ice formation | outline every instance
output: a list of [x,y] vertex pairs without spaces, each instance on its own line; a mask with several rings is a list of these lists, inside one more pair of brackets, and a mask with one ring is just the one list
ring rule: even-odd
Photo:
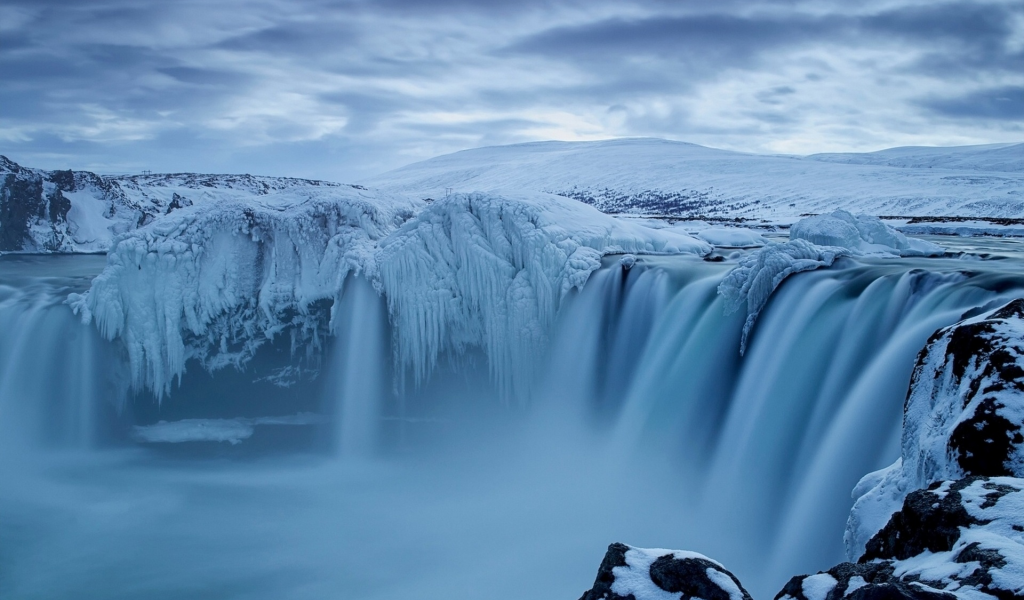
[[581,288],[606,254],[690,253],[704,255],[712,250],[708,244],[680,233],[653,230],[605,216],[589,206],[547,195],[521,195],[514,198],[474,194],[455,196],[432,205],[382,242],[379,257],[380,280],[388,302],[391,320],[398,333],[396,351],[398,364],[410,369],[416,381],[422,381],[442,354],[476,346],[485,350],[495,382],[506,397],[524,397],[533,378],[536,361],[546,345],[548,332],[562,301],[571,290]]
[[174,378],[183,374],[187,360],[195,358],[210,369],[245,363],[263,343],[287,329],[315,345],[326,332],[327,324],[316,303],[338,299],[349,274],[375,276],[374,244],[412,214],[413,203],[350,188],[343,202],[335,195],[271,194],[261,202],[230,202],[186,208],[119,238],[108,255],[108,264],[86,295],[71,295],[69,302],[87,321],[93,320],[107,339],[122,338],[132,366],[132,384],[137,388],[148,387],[159,395],[169,392]]
[[727,315],[736,312],[746,305],[747,315],[741,336],[740,353],[744,354],[751,330],[773,291],[789,276],[796,273],[831,266],[837,258],[850,255],[850,251],[844,248],[828,246],[817,246],[801,238],[787,243],[770,243],[765,247],[742,258],[738,266],[728,273],[719,285],[718,292],[724,299]]
[[93,319],[107,338],[121,337],[128,350],[135,384],[165,395],[190,358],[211,369],[245,363],[265,341],[286,330],[315,345],[329,329],[319,302],[333,307],[350,275],[363,275],[385,293],[396,334],[396,360],[421,382],[444,352],[458,353],[471,346],[483,347],[499,390],[521,397],[532,374],[530,366],[545,347],[547,330],[567,292],[581,287],[607,253],[709,253],[708,244],[679,233],[653,230],[614,219],[584,205],[547,195],[506,198],[483,195],[456,195],[422,209],[421,203],[350,188],[347,196],[273,193],[262,201],[185,208],[118,239],[108,257],[108,265],[85,296],[71,296],[70,303],[86,320]]
[[817,245],[841,247],[850,251],[853,255],[910,256],[939,256],[945,252],[941,246],[926,241],[908,237],[884,223],[877,217],[866,215],[854,215],[844,210],[837,210],[829,214],[807,217],[792,225],[790,232],[790,240],[802,239]]
[[1024,374],[1024,300],[1016,300],[1007,305],[937,331],[918,358],[905,406],[901,457],[891,467],[866,475],[853,491],[855,502],[846,531],[847,554],[852,561],[861,556],[868,541],[900,507],[908,494],[941,480],[956,480],[973,475],[1021,477],[1024,473]]
[[719,294],[725,299],[727,315],[737,311],[746,303],[747,315],[742,334],[740,352],[744,354],[750,333],[758,317],[774,290],[789,276],[796,273],[831,266],[837,258],[844,256],[930,256],[944,254],[944,249],[936,244],[907,237],[883,223],[878,218],[864,215],[855,216],[843,210],[838,210],[830,214],[804,218],[790,228],[790,241],[786,243],[768,243],[765,247],[742,258],[738,266],[726,276],[718,288]]

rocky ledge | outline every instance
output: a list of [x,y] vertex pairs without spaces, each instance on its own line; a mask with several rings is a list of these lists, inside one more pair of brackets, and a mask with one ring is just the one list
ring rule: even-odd
[[[901,458],[887,469],[866,475],[853,491],[856,499],[845,536],[849,561],[817,574],[794,576],[776,596],[775,600],[821,600],[958,599],[968,600],[1024,598],[1024,334],[1024,300],[1018,299],[993,310],[982,311],[935,333],[919,355],[905,405]],[[718,563],[697,553],[667,550],[647,550],[614,543],[609,547],[593,587],[580,600],[699,600],[750,600],[738,579]]]

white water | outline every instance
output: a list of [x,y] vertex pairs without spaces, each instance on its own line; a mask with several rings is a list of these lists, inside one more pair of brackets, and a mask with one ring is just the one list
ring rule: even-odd
[[[917,259],[842,261],[831,269],[799,274],[784,283],[758,320],[745,357],[737,353],[744,314],[726,316],[715,288],[731,263],[707,263],[691,257],[644,259],[626,273],[611,259],[561,311],[530,407],[507,407],[489,381],[487,361],[471,353],[440,365],[426,386],[396,396],[389,361],[392,340],[384,302],[360,279],[347,283],[329,352],[319,362],[281,338],[241,374],[227,368],[210,376],[191,365],[182,386],[159,404],[150,395],[126,395],[127,372],[119,349],[74,320],[62,299],[102,266],[102,257],[0,257],[0,597],[7,598],[521,598],[524,594],[573,599],[589,586],[608,542],[695,550],[721,560],[759,598],[772,597],[792,574],[824,568],[842,560],[842,537],[852,485],[867,471],[889,464],[896,456],[902,404],[915,355],[931,332],[977,306],[1024,294],[1020,255],[1004,260]],[[163,420],[253,418],[322,413],[327,425],[256,425],[254,435],[240,443],[134,444],[131,427]],[[286,389],[254,378],[282,374],[281,366],[321,367],[319,378],[297,377]],[[1014,250],[1014,242],[989,242],[989,246]]]

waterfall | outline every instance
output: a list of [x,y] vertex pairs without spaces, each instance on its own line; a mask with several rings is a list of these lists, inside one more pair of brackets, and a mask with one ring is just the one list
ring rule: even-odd
[[[853,486],[864,473],[890,464],[897,457],[902,405],[916,355],[931,333],[977,308],[1024,295],[1024,277],[1006,261],[841,259],[831,268],[794,275],[777,290],[759,317],[744,356],[738,352],[745,314],[727,314],[716,287],[734,263],[704,261],[694,256],[641,256],[628,268],[609,256],[581,290],[569,292],[546,338],[546,353],[530,357],[535,377],[528,406],[505,403],[484,357],[472,350],[440,357],[435,371],[420,385],[400,385],[387,301],[364,278],[350,275],[334,305],[310,308],[332,312],[322,358],[311,355],[281,331],[242,371],[229,367],[210,373],[190,363],[180,385],[159,402],[148,392],[131,392],[127,358],[116,342],[105,342],[62,303],[69,292],[81,291],[101,266],[95,257],[37,257],[31,269],[14,268],[11,256],[0,260],[0,473],[9,482],[28,473],[18,458],[53,449],[106,457],[133,447],[134,471],[100,471],[120,483],[102,492],[156,498],[175,493],[184,465],[164,479],[136,448],[138,427],[182,425],[180,441],[199,440],[225,457],[262,443],[275,457],[287,454],[270,430],[334,440],[314,448],[315,462],[287,475],[249,465],[232,470],[223,497],[256,511],[281,505],[280,493],[261,495],[266,481],[302,482],[303,500],[289,501],[300,514],[306,498],[328,497],[316,510],[338,510],[320,528],[322,514],[276,517],[294,552],[336,543],[386,550],[384,540],[416,545],[434,538],[432,518],[457,513],[441,530],[454,547],[493,539],[530,560],[556,561],[558,553],[615,541],[693,548],[727,563],[759,598],[771,595],[792,575],[832,565],[842,559],[842,535]],[[32,504],[8,499],[28,483],[0,490],[0,509],[29,511]],[[486,571],[483,553],[471,544],[450,553]],[[221,427],[233,444],[189,436]],[[203,474],[216,467],[199,461],[195,485],[212,486]],[[222,517],[209,517],[204,535],[216,536]],[[581,556],[580,569],[592,578],[593,556]],[[147,452],[176,445],[147,440]],[[87,505],[95,490],[72,497]],[[345,533],[334,543],[331,526]],[[61,480],[67,491],[80,484]]]
[[328,402],[335,402],[337,422],[335,426],[338,452],[344,456],[363,456],[372,455],[377,446],[383,407],[388,389],[387,349],[388,335],[385,307],[382,300],[364,278],[352,276],[347,282],[340,302],[335,311],[335,355],[328,371],[325,393]]

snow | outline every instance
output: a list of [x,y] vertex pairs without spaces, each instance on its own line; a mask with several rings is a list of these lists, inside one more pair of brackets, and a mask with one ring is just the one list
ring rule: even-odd
[[121,338],[128,350],[134,388],[149,388],[161,397],[193,358],[209,370],[245,364],[263,344],[288,329],[314,350],[332,326],[318,303],[337,304],[349,276],[364,276],[385,294],[396,335],[396,362],[421,383],[443,355],[478,346],[485,351],[495,382],[508,398],[526,396],[533,365],[546,346],[548,330],[563,299],[571,290],[581,288],[606,254],[708,254],[711,246],[679,232],[653,230],[607,216],[586,205],[545,194],[499,197],[480,194],[458,195],[430,204],[356,188],[335,188],[316,194],[309,190],[275,192],[244,201],[200,204],[177,210],[150,225],[119,237],[108,255],[108,264],[86,295],[71,295],[69,302],[85,321],[93,320],[107,339]]
[[108,204],[94,194],[84,191],[64,192],[64,196],[70,200],[71,207],[67,215],[68,225],[68,230],[74,242],[77,252],[101,252],[107,250],[113,237],[116,221],[107,217]]
[[474,149],[430,159],[363,181],[371,187],[423,197],[442,198],[449,187],[456,192],[481,191],[495,192],[522,191],[552,192],[589,202],[609,213],[698,215],[777,220],[856,206],[858,211],[876,215],[940,215],[1016,217],[1024,213],[1024,162],[981,160],[976,147],[929,149],[951,167],[947,168],[894,168],[886,165],[829,163],[812,157],[774,156],[739,153],[659,139],[620,139],[595,142],[543,142]]
[[[677,559],[698,559],[707,561],[724,569],[718,562],[696,552],[661,549],[649,549],[630,547],[625,556],[626,566],[613,568],[614,581],[612,585],[612,591],[621,596],[633,595],[637,600],[680,600],[683,596],[681,592],[669,592],[657,586],[650,578],[650,567],[659,558],[670,555]],[[733,581],[723,572],[708,568],[707,573],[710,579],[729,594],[731,600],[742,600],[742,594]],[[728,586],[722,585],[721,579],[728,580]],[[712,578],[712,572],[722,576]]]
[[[961,491],[961,503],[970,516],[978,520],[977,524],[960,528],[960,536],[950,550],[942,552],[928,552],[903,560],[894,561],[894,575],[901,578],[918,579],[941,586],[963,598],[990,598],[986,594],[961,582],[983,567],[979,562],[966,560],[959,555],[973,545],[980,550],[995,550],[1002,558],[1003,565],[990,565],[987,569],[994,587],[1009,591],[1015,596],[1020,596],[1024,590],[1024,534],[1019,529],[1024,509],[1024,480],[1012,477],[997,477],[975,481]],[[1003,488],[999,497],[992,501],[997,486]]]
[[802,591],[807,600],[825,600],[826,596],[835,588],[838,582],[833,576],[827,573],[821,573],[804,578],[802,584]]
[[828,153],[811,155],[806,158],[826,162],[883,166],[912,169],[931,168],[1015,173],[1024,170],[1024,144],[994,144],[954,147],[898,147],[870,153]]
[[732,578],[726,572],[711,568],[707,568],[705,572],[710,580],[729,595],[730,600],[744,600],[743,593]]
[[850,578],[844,594],[844,597],[849,595],[856,590],[868,585],[866,581],[863,577],[859,576],[854,576]]
[[817,245],[841,247],[846,249],[856,256],[940,256],[945,252],[941,246],[922,240],[910,238],[882,222],[879,218],[868,215],[854,215],[844,210],[836,210],[829,214],[812,216],[801,220],[791,226],[789,234],[791,240],[802,239]]
[[837,258],[850,255],[850,251],[844,248],[818,246],[800,238],[784,244],[774,242],[742,258],[737,266],[727,274],[718,287],[718,293],[724,298],[726,314],[734,313],[746,305],[747,315],[742,331],[740,353],[744,354],[748,339],[758,316],[767,303],[772,292],[789,276],[801,272],[831,266]]
[[1024,224],[1015,225],[994,223],[981,220],[962,220],[946,222],[906,223],[895,226],[902,232],[909,235],[950,235],[964,237],[988,236],[1003,237],[1024,237]]

